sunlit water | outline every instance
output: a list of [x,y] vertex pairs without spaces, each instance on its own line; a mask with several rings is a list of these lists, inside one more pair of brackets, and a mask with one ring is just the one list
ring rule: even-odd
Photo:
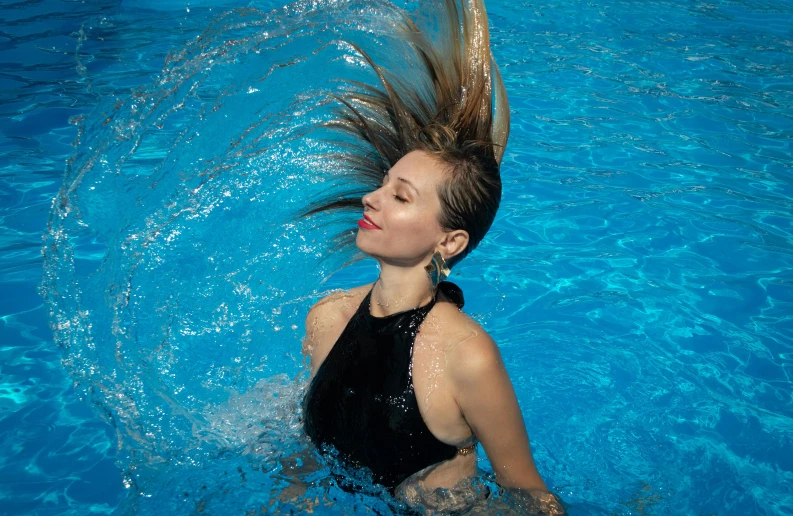
[[[3,4],[0,38],[2,235],[0,315],[0,494],[3,511],[16,514],[289,512],[309,508],[320,514],[397,512],[399,505],[361,480],[363,494],[352,495],[334,486],[328,464],[299,484],[283,471],[293,455],[307,449],[296,411],[304,381],[299,350],[306,310],[323,293],[374,279],[377,271],[365,261],[337,272],[348,257],[329,252],[328,239],[345,221],[295,220],[299,208],[328,188],[333,172],[315,156],[326,147],[305,128],[328,114],[320,92],[337,87],[333,77],[372,78],[350,47],[333,42],[342,36],[371,46],[397,62],[399,53],[382,38],[394,16],[390,4],[355,2],[256,3],[229,13],[223,2],[50,2]],[[466,308],[498,341],[520,399],[539,470],[575,514],[793,514],[793,317],[793,92],[793,6],[784,2],[567,2],[553,4],[488,2],[493,45],[512,105],[512,134],[502,170],[505,187],[500,215],[482,246],[453,271],[467,298]]]

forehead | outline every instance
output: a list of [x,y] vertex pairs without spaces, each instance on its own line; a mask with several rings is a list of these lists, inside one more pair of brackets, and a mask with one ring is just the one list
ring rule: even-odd
[[410,181],[422,194],[426,191],[436,191],[446,172],[443,164],[430,155],[422,151],[412,151],[400,159],[389,171],[389,176],[393,178],[402,178]]

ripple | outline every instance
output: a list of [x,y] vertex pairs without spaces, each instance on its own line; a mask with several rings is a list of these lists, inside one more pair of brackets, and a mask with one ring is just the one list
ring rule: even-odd
[[51,423],[37,422],[33,422],[29,423],[24,423],[14,430],[13,434],[15,439],[14,440],[18,442],[23,442],[45,438],[49,434],[55,431],[57,426]]

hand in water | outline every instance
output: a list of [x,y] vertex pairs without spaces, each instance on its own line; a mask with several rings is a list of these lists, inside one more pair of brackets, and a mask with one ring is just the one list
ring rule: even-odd
[[314,508],[320,503],[318,498],[309,498],[304,496],[306,491],[314,484],[306,478],[323,467],[317,462],[315,454],[308,450],[304,450],[283,458],[278,461],[282,469],[278,477],[289,484],[285,487],[276,489],[271,500],[271,505],[276,502],[288,504],[303,513],[313,513]]

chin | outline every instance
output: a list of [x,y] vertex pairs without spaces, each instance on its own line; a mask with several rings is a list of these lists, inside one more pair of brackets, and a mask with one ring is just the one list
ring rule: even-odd
[[359,230],[357,234],[355,243],[358,250],[367,255],[373,258],[377,259],[381,253],[378,253],[376,248],[371,241],[361,234],[365,234],[363,230]]
[[366,244],[366,238],[361,236],[363,231],[364,230],[358,229],[355,242],[357,248],[361,251],[367,254],[370,254],[370,250]]

